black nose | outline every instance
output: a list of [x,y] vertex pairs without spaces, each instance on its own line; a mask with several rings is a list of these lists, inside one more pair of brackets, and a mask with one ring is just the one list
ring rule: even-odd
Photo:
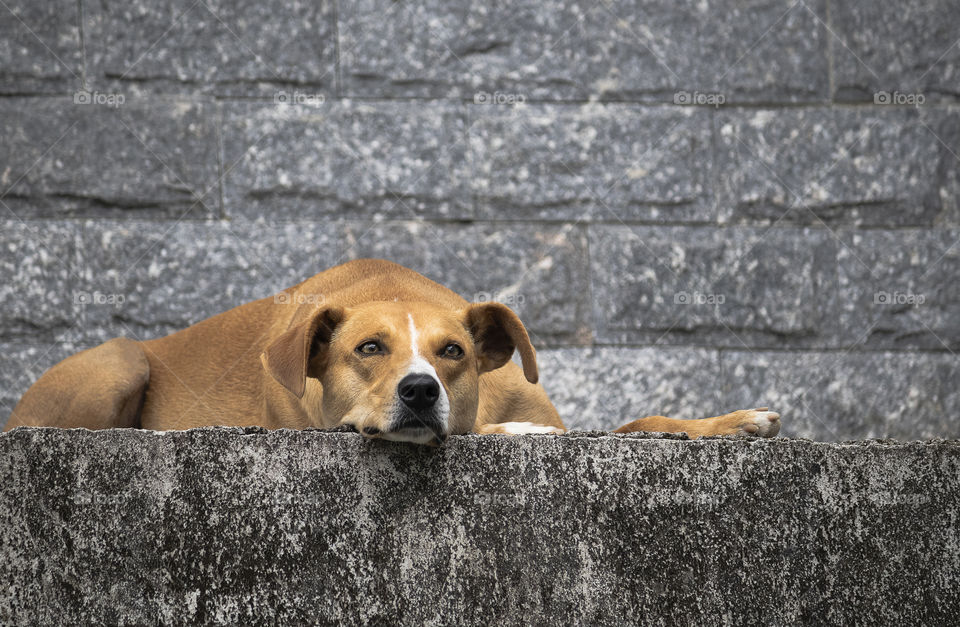
[[440,388],[435,378],[429,375],[421,374],[409,374],[398,383],[398,395],[405,405],[415,410],[424,410],[433,406],[439,398]]

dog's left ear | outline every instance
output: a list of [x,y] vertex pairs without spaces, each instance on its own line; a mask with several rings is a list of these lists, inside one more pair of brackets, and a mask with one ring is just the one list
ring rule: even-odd
[[308,372],[321,369],[325,361],[327,349],[335,328],[343,320],[344,312],[341,308],[322,308],[314,312],[306,321],[292,326],[267,346],[261,357],[261,362],[268,373],[298,398],[303,398]]
[[465,324],[472,336],[476,345],[481,373],[500,368],[510,360],[515,349],[519,351],[521,358],[525,377],[530,383],[538,382],[538,371],[535,352],[525,328],[516,314],[510,308],[500,303],[490,302],[471,305],[464,310]]

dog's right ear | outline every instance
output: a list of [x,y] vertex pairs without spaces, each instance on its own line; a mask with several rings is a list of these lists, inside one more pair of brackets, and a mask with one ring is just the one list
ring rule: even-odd
[[477,346],[480,373],[499,368],[509,362],[516,349],[520,354],[525,378],[531,383],[537,383],[539,377],[535,351],[524,326],[515,313],[505,305],[494,302],[485,302],[469,306],[464,311],[466,325]]
[[317,370],[323,367],[330,341],[337,325],[343,320],[344,312],[341,308],[331,307],[318,309],[305,321],[294,325],[267,346],[261,357],[261,363],[269,374],[298,398],[302,398],[306,388],[306,378],[310,369]]

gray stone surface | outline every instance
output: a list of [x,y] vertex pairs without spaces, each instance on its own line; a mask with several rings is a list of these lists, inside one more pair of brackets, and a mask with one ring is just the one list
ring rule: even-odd
[[83,256],[84,298],[80,312],[84,317],[86,338],[100,342],[119,335],[147,339],[168,334],[241,304],[276,293],[338,263],[340,233],[337,228],[319,224],[270,226],[262,223],[220,221],[211,223],[182,222],[175,224],[133,221],[91,221],[86,224],[83,237]]
[[623,0],[595,3],[561,0],[516,2],[494,5],[439,1],[413,4],[369,0],[341,5],[339,26],[341,71],[346,95],[392,97],[404,96],[473,98],[481,92],[534,99],[625,99],[673,103],[676,92],[722,94],[728,102],[761,101],[822,101],[828,97],[828,69],[825,25],[826,3],[820,0],[800,4],[777,0],[707,3],[662,1],[639,4]]
[[591,266],[594,320],[597,340],[606,343],[690,344],[741,348],[745,346],[800,345],[822,342],[833,335],[832,299],[836,289],[835,242],[825,231],[812,229],[708,228],[600,226],[590,228]]
[[957,153],[960,148],[960,134],[953,113],[879,106],[867,109],[835,108],[742,110],[717,116],[718,200],[724,220],[814,224],[835,222],[891,226],[957,223],[956,197],[960,189],[956,181]]
[[829,441],[878,437],[909,439],[960,437],[960,423],[951,412],[960,406],[960,390],[956,387],[960,376],[960,361],[954,355],[904,352],[852,352],[722,351],[721,362],[725,386],[724,405],[731,408],[769,405],[783,416],[783,435],[805,437]]
[[930,102],[946,97],[952,99],[960,95],[960,49],[957,45],[958,34],[956,24],[960,4],[955,0],[911,0],[894,4],[859,2],[855,0],[837,0],[831,4],[831,17],[837,40],[833,41],[835,94],[836,99],[872,102],[878,92],[899,92],[905,95],[921,94]]
[[956,531],[960,445],[956,442],[819,444],[806,441],[684,440],[589,436],[455,437],[441,450],[362,440],[357,434],[224,429],[161,433],[130,431],[100,432],[22,429],[0,436],[0,571],[5,583],[0,603],[4,623],[242,623],[545,624],[700,623],[708,616],[730,624],[951,623],[959,609],[960,544]]
[[0,338],[47,343],[74,338],[81,332],[75,311],[72,290],[79,278],[80,229],[76,223],[23,221],[10,217],[5,201],[0,201],[0,214],[6,217],[0,223]]
[[939,351],[955,351],[960,344],[960,298],[954,281],[944,279],[960,273],[957,229],[843,230],[784,228],[766,229],[750,227],[709,228],[600,226],[590,228],[596,338],[603,342],[690,344],[728,347],[911,348]]
[[116,3],[105,0],[84,0],[84,32],[89,80],[94,88],[130,92],[187,92],[274,98],[281,90],[292,95],[294,88],[313,93],[317,90],[332,96],[335,89],[335,47],[334,2],[330,0],[276,4],[249,0],[168,0],[161,2]]
[[477,201],[480,218],[696,221],[716,221],[712,192],[712,138],[708,113],[690,108],[668,109],[636,106],[591,104],[587,105],[534,105],[522,107],[471,105],[469,135],[471,152],[470,184]]
[[403,219],[422,217],[471,217],[471,202],[465,188],[466,130],[464,108],[435,103],[429,109],[417,103],[354,103],[344,101],[315,106],[233,105],[226,109],[224,130],[225,196],[227,214],[232,217],[253,217],[265,215],[272,219],[382,216]]
[[837,266],[839,323],[846,332],[844,340],[852,345],[863,344],[871,347],[912,348],[954,351],[960,349],[960,287],[952,277],[960,276],[960,229],[931,230],[841,232]]
[[0,101],[0,181],[3,202],[21,217],[86,216],[216,217],[219,213],[218,153],[215,119],[212,105],[172,101],[127,100],[115,107],[104,104],[78,104],[71,97],[51,99],[4,99]]
[[46,0],[42,2],[31,0],[5,0],[0,14],[0,95],[69,94],[82,86],[82,60],[79,29],[78,3],[74,0]]
[[705,349],[665,347],[640,348],[605,347],[588,349],[570,348],[538,351],[538,359],[543,385],[569,430],[611,430],[638,418],[651,415],[663,415],[681,419],[702,418],[725,413],[739,407],[724,407],[724,388],[718,351]]

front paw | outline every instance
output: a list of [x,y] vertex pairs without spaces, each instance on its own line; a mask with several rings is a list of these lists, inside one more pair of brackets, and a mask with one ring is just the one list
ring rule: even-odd
[[563,434],[566,430],[552,426],[529,422],[506,422],[502,423],[483,425],[475,428],[475,432],[479,434],[523,435],[530,434],[548,434],[559,435]]
[[722,435],[748,436],[753,437],[773,437],[778,434],[781,426],[780,415],[775,412],[769,411],[767,406],[753,409],[736,411],[719,418],[723,425]]

